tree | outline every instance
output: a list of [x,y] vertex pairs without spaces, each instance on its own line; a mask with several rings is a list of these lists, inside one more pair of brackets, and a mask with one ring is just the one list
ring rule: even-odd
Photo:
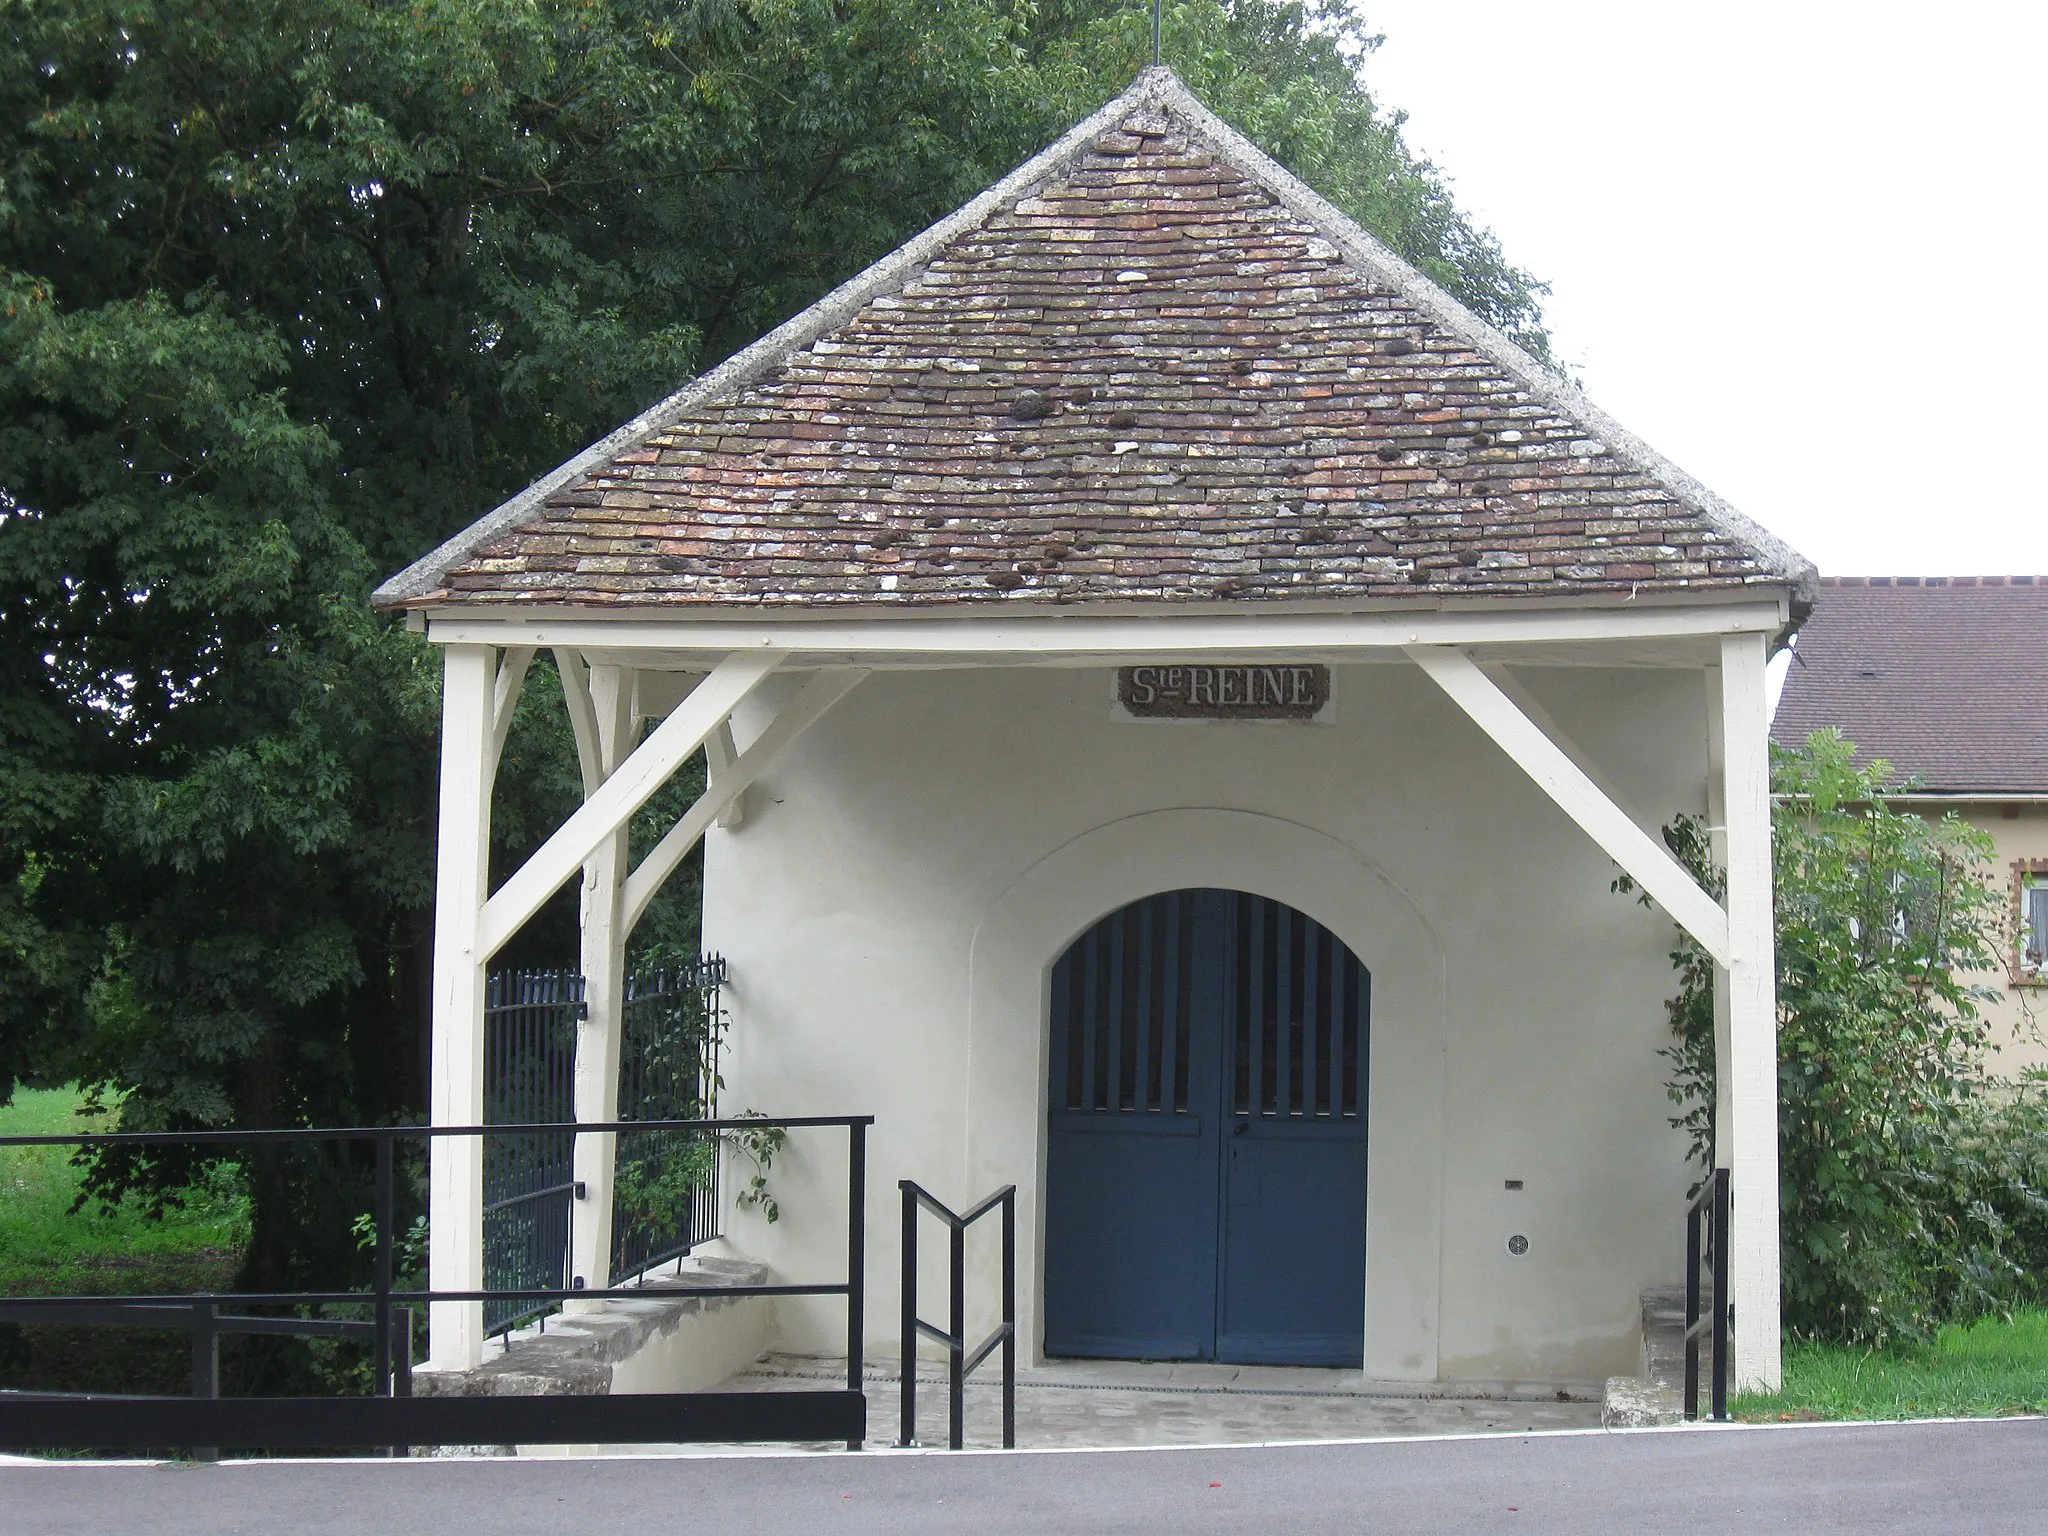
[[[2042,1108],[2034,1092],[1993,1091],[1984,1071],[1986,990],[1971,978],[1993,968],[2010,939],[2004,903],[1989,879],[1990,840],[1951,812],[1933,819],[1890,800],[1911,785],[1882,760],[1857,769],[1853,744],[1826,730],[1795,752],[1774,748],[1774,857],[1778,975],[1780,1141],[1785,1323],[1797,1332],[1859,1341],[1916,1333],[2034,1295],[2042,1259]],[[1671,1094],[1700,1167],[1712,1162],[1714,1053],[1711,961],[1684,935],[1672,957],[1682,983],[1672,1003]],[[1673,850],[1711,885],[1719,885],[1701,824],[1684,818],[1666,833]]]
[[[1113,93],[1150,54],[1144,6],[1098,0],[417,0],[20,0],[0,28],[0,624],[9,662],[0,683],[0,1086],[79,1075],[121,1096],[130,1126],[284,1125],[418,1116],[424,1091],[438,675],[427,647],[365,606],[371,584],[973,193]],[[1360,85],[1353,67],[1371,43],[1334,8],[1191,0],[1168,9],[1169,52],[1198,89],[1490,318],[1539,344],[1538,287],[1466,221]],[[354,1262],[342,1209],[361,1209],[359,1168],[254,1167],[257,1220],[249,1281],[274,1287]],[[575,803],[574,757],[542,663],[517,716],[495,806],[493,859],[502,874]],[[568,959],[574,899],[561,900],[523,935],[509,961]],[[107,1161],[98,1187],[174,1192],[190,1165]],[[687,878],[649,931],[687,943],[694,898]]]

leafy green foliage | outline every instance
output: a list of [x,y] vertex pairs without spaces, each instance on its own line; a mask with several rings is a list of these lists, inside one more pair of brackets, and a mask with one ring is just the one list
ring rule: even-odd
[[[425,1289],[428,1280],[429,1228],[427,1216],[423,1213],[416,1216],[410,1225],[394,1235],[392,1265],[395,1288],[402,1290]],[[358,1247],[365,1254],[375,1256],[377,1241],[375,1213],[367,1212],[357,1216],[350,1226]]]
[[[0,1082],[97,1082],[135,1128],[406,1120],[424,1108],[438,676],[427,646],[365,606],[370,585],[969,196],[1122,87],[1150,56],[1145,7],[1115,0],[465,0],[27,0],[0,25],[0,647]],[[1485,315],[1540,348],[1539,286],[1506,263],[1372,103],[1353,70],[1372,44],[1337,5],[1184,0],[1167,8],[1168,56],[1220,109]],[[361,1277],[349,1221],[368,1204],[364,1149],[291,1148],[247,1160],[254,1215],[247,1282],[265,1288]],[[494,804],[493,865],[500,877],[558,823],[580,794],[554,681],[541,660],[516,716]],[[167,1154],[99,1160],[90,1188],[168,1197],[203,1176],[199,1162]],[[503,963],[560,965],[573,953],[573,890],[529,925]],[[688,873],[647,920],[654,951],[694,954],[695,886]],[[635,827],[641,844],[689,785],[677,784]]]
[[[750,1127],[726,1133],[724,1140],[737,1156],[745,1160],[753,1169],[733,1198],[737,1207],[744,1209],[757,1209],[770,1224],[779,1222],[779,1206],[768,1180],[774,1159],[787,1143],[787,1131],[780,1128],[764,1126],[760,1128]],[[762,1118],[758,1111],[748,1110],[735,1118],[746,1119]]]
[[[2038,1086],[1993,1085],[1984,1073],[1986,990],[1969,978],[1990,968],[2009,940],[2007,911],[1988,877],[1991,841],[1950,813],[1935,819],[1889,805],[1885,797],[1906,787],[1883,761],[1858,769],[1853,744],[1827,730],[1796,751],[1774,751],[1781,1173],[1785,1322],[1798,1333],[1852,1341],[1927,1336],[1937,1325],[2037,1297],[2048,1256],[2048,1111]],[[1671,1092],[1695,1160],[1711,1162],[1715,1073],[1711,962],[1684,936],[1672,956],[1681,984],[1672,1003]],[[1673,852],[1718,890],[1704,828],[1683,818],[1666,832]]]
[[716,1165],[717,1139],[705,1133],[677,1132],[653,1132],[630,1137],[636,1155],[621,1156],[615,1174],[614,1197],[615,1219],[630,1219],[654,1227],[668,1228],[679,1225],[697,1192],[709,1186]]

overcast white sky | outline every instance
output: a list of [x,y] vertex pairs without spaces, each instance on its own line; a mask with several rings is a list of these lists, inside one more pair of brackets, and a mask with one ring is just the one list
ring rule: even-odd
[[1558,353],[1609,413],[1833,574],[2048,573],[2048,328],[2043,226],[2048,5],[1958,0],[1943,5],[1727,0],[1710,5],[1602,0],[1358,0],[1385,45],[1364,67],[1377,101],[1409,113],[1408,138],[1450,177],[1462,205],[1496,232],[1510,258],[1553,284],[1548,316]]

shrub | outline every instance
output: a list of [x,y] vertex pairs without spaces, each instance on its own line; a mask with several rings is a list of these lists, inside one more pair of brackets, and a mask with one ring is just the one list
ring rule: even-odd
[[[1929,1335],[1937,1326],[2037,1298],[2048,1249],[2048,1087],[1994,1083],[1985,1073],[1986,1026],[1979,1005],[1994,993],[1968,979],[1992,967],[2008,942],[2006,908],[1988,879],[1991,841],[1950,812],[1936,819],[1892,807],[1885,798],[1910,787],[1882,760],[1858,769],[1853,744],[1826,730],[1797,751],[1773,750],[1781,1175],[1785,1324],[1799,1334],[1861,1342]],[[1714,1134],[1714,1040],[1711,960],[1684,934],[1673,954],[1680,989],[1670,1003],[1669,1090],[1695,1161],[1710,1166]],[[1671,849],[1713,890],[1721,886],[1704,825],[1683,816],[1665,831]]]

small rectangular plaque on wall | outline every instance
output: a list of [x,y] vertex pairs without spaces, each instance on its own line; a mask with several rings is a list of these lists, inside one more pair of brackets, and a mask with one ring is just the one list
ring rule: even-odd
[[1185,663],[1120,667],[1117,673],[1117,700],[1131,716],[1144,719],[1310,720],[1320,713],[1330,698],[1329,668],[1313,664],[1243,664]]

